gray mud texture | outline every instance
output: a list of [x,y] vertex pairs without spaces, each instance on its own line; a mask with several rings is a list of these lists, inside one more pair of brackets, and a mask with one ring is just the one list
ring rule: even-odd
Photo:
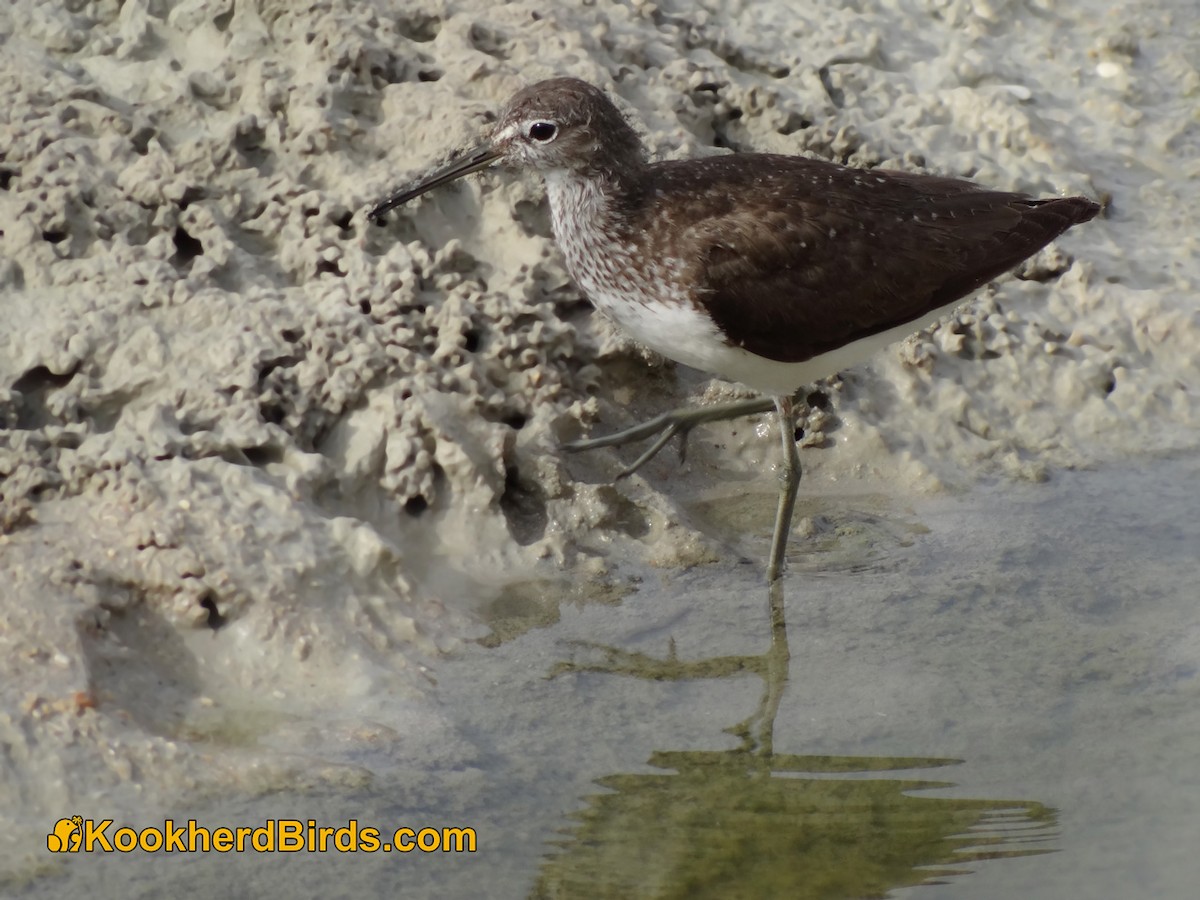
[[[667,451],[632,478],[612,481],[636,448],[564,455],[562,441],[617,429],[685,402],[717,402],[746,392],[648,355],[589,310],[554,249],[541,184],[519,173],[486,173],[367,224],[369,205],[475,136],[515,88],[550,75],[577,75],[610,90],[658,158],[753,149],[955,176],[1038,195],[1087,194],[1107,207],[935,327],[813,387],[802,419],[804,480],[786,584],[793,679],[777,714],[775,751],[800,757],[965,760],[960,772],[912,775],[960,785],[945,795],[1028,799],[1055,853],[1007,861],[912,896],[1092,895],[1177,897],[1200,873],[1181,830],[1200,807],[1196,501],[1200,400],[1200,17],[1192,0],[972,0],[576,3],[376,0],[13,0],[0,8],[0,826],[0,895],[156,896],[186,883],[197,896],[381,893],[406,883],[414,896],[704,896],[667,867],[588,891],[621,867],[602,854],[568,874],[570,833],[592,848],[625,846],[588,830],[599,786],[624,797],[654,751],[685,746],[725,750],[750,690],[679,686],[664,675],[623,683],[576,659],[644,654],[731,658],[764,640],[761,574],[774,508],[778,440],[769,417],[703,427],[692,436],[685,465]],[[477,825],[481,857],[340,859],[329,883],[269,856],[108,857],[51,855],[46,832],[72,813],[140,825],[206,814],[214,824],[258,824],[269,815]],[[883,878],[812,896],[877,896],[923,879]],[[767,881],[710,896],[772,896]],[[1064,726],[1080,708],[1103,720]],[[1128,793],[1094,794],[1126,776]],[[992,654],[1001,638],[1025,649]]]

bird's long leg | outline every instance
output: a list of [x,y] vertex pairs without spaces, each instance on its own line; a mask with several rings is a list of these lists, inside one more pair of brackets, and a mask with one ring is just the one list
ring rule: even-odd
[[672,410],[634,427],[603,437],[580,440],[564,444],[563,449],[572,452],[615,446],[657,435],[656,439],[640,457],[619,473],[618,478],[629,476],[656,455],[673,435],[680,434],[684,442],[681,448],[681,459],[685,451],[688,433],[696,426],[711,422],[731,419],[779,408],[778,401],[766,398],[756,398],[749,400],[712,406]]
[[796,446],[794,405],[792,397],[776,397],[774,402],[778,415],[784,454],[782,469],[780,473],[781,487],[767,572],[768,583],[772,585],[780,578],[783,570],[786,550],[801,472],[798,450]]

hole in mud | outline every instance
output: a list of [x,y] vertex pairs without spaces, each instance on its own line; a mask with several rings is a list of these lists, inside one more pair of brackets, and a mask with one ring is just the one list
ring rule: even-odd
[[238,151],[244,153],[250,153],[261,150],[266,138],[266,132],[264,128],[256,124],[239,130],[234,138],[233,145]]
[[364,299],[359,301],[358,305],[363,315],[370,315],[372,310],[372,306],[369,300]]
[[196,186],[188,186],[184,191],[179,202],[179,208],[182,210],[186,209],[195,202],[206,198],[207,194],[204,188]]
[[464,350],[469,353],[474,353],[479,350],[481,343],[481,337],[479,332],[475,329],[469,329],[464,336]]
[[261,467],[281,461],[283,455],[280,449],[274,446],[242,447],[241,454],[252,467]]
[[397,30],[403,37],[418,43],[424,43],[434,40],[440,32],[441,20],[437,16],[416,14],[406,17],[399,18],[396,23]]
[[512,412],[501,419],[502,423],[516,430],[520,430],[526,426],[528,420],[527,416],[520,412]]
[[716,133],[712,143],[714,147],[736,151],[740,150],[739,149],[738,145],[726,138],[726,136],[722,133]]
[[25,395],[43,392],[64,386],[71,381],[75,373],[75,368],[63,374],[53,373],[48,367],[39,365],[30,369],[12,384],[12,389]]
[[331,274],[340,277],[345,277],[345,273],[339,268],[336,261],[324,260],[319,260],[315,269],[318,276],[325,274]]
[[436,69],[423,69],[418,72],[417,77],[419,82],[435,82],[441,79],[444,73],[440,70]]
[[286,355],[265,360],[259,365],[257,381],[260,384],[274,371],[279,368],[295,366],[300,360],[296,356]]
[[156,136],[156,130],[152,127],[146,126],[139,129],[130,136],[130,141],[136,154],[143,157],[147,154],[150,141]]
[[785,122],[778,130],[779,134],[787,136],[812,127],[813,123],[810,119],[796,112],[790,112]]
[[220,612],[215,599],[211,592],[200,599],[199,605],[208,612],[205,624],[214,631],[226,624],[227,620]]
[[181,226],[177,226],[173,236],[173,241],[176,248],[176,252],[171,259],[172,264],[180,268],[184,268],[190,265],[195,258],[203,253],[203,243],[191,235]]
[[500,506],[506,520],[510,534],[522,546],[527,546],[539,540],[544,536],[548,521],[544,497],[539,487],[535,484],[524,481],[515,465],[509,465],[506,469],[505,490],[500,499]]
[[547,204],[523,200],[515,204],[513,210],[513,219],[519,224],[526,235],[551,239],[553,235],[552,226]]
[[831,406],[830,398],[826,392],[819,390],[814,390],[809,393],[805,399],[806,404],[811,408],[815,408],[825,411],[829,410]]
[[474,49],[500,60],[506,60],[510,57],[507,48],[509,41],[506,36],[481,24],[476,23],[469,28],[468,39]]
[[0,190],[9,190],[13,180],[19,173],[15,170],[8,169],[0,169]]
[[56,230],[44,230],[42,234],[43,239],[48,242],[53,244],[57,244],[67,239],[68,233],[64,231]]
[[422,495],[416,495],[407,499],[404,505],[405,512],[409,515],[414,517],[418,517],[427,510],[429,505],[427,499]]
[[15,424],[16,430],[35,430],[51,422],[60,422],[60,416],[51,413],[47,407],[47,395],[53,390],[68,385],[78,368],[74,366],[68,373],[60,374],[53,373],[46,366],[35,366],[27,371],[12,384],[12,390],[19,393],[21,399],[17,407],[17,419]]
[[285,412],[281,404],[268,402],[260,404],[260,414],[264,422],[271,424],[278,424],[282,423],[285,417]]

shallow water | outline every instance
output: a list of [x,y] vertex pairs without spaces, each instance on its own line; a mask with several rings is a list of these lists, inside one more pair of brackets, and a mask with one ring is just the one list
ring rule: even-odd
[[[677,571],[621,572],[629,592],[576,592],[558,607],[541,597],[542,620],[516,599],[490,607],[492,635],[435,668],[437,711],[419,729],[386,719],[386,697],[375,720],[326,724],[279,749],[295,756],[295,780],[185,811],[206,821],[254,822],[287,814],[328,823],[468,825],[478,829],[476,854],[309,854],[71,858],[56,876],[34,878],[22,895],[41,896],[88,885],[98,895],[147,896],[182,887],[212,895],[396,893],[402,896],[577,897],[921,897],[1192,896],[1200,867],[1193,845],[1200,794],[1200,635],[1195,624],[1200,529],[1190,489],[1200,470],[1195,456],[1054,475],[1047,484],[982,486],[955,497],[910,501],[832,496],[808,502],[830,526],[796,542],[786,590],[786,622],[773,616],[757,565],[735,563]],[[879,527],[843,529],[870,563],[839,565],[838,527],[869,520]],[[770,497],[761,497],[761,528],[769,527]],[[259,742],[283,740],[265,721]]]

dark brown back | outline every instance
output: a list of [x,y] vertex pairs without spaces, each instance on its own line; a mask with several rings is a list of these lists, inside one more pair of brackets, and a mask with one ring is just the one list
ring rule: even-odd
[[[650,165],[626,194],[632,223],[654,256],[682,258],[690,268],[685,278],[700,289],[699,299],[731,342],[763,357],[783,362],[800,362],[858,339],[913,321],[966,295],[1022,261],[1075,224],[1094,218],[1100,206],[1082,197],[1036,200],[1024,195],[990,190],[959,180],[890,171],[852,169],[799,157],[749,154]],[[672,227],[647,227],[652,221],[670,218]]]

